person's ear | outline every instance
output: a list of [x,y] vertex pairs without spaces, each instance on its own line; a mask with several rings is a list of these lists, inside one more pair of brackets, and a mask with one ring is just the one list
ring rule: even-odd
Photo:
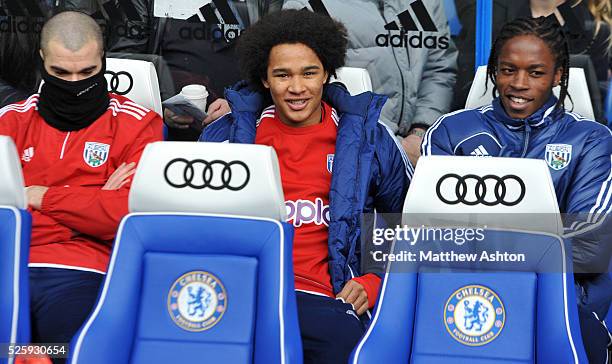
[[330,76],[328,72],[326,71],[324,71],[324,84],[328,84],[330,80]]
[[554,77],[553,83],[554,87],[558,86],[560,84],[562,75],[564,70],[563,69],[562,67],[558,67],[555,72]]
[[270,85],[267,79],[263,79],[262,77],[261,81],[264,87],[268,89],[270,88]]

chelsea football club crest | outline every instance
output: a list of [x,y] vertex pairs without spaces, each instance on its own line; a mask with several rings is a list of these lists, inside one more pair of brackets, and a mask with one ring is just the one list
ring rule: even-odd
[[334,154],[327,154],[327,169],[329,173],[332,173],[334,157]]
[[487,287],[480,285],[467,285],[456,290],[447,301],[444,310],[444,320],[446,328],[450,335],[456,340],[462,344],[470,346],[479,346],[484,345],[494,340],[500,333],[504,327],[505,319],[505,311],[504,306],[498,295],[492,290]]
[[550,168],[554,170],[560,170],[566,167],[570,163],[572,155],[572,145],[566,144],[547,144],[545,152],[545,159]]
[[173,284],[168,295],[168,311],[175,324],[185,330],[189,331],[198,332],[208,330],[217,324],[221,319],[227,307],[227,296],[225,288],[219,278],[209,272],[201,271],[192,271],[182,275]]
[[107,160],[109,155],[110,145],[102,143],[94,142],[86,142],[83,153],[83,157],[85,162],[90,166],[95,168],[100,166],[104,164]]

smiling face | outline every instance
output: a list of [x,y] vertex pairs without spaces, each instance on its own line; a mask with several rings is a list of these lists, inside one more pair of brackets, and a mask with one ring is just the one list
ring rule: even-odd
[[51,40],[48,45],[44,54],[41,50],[41,57],[43,58],[45,70],[51,75],[66,81],[77,81],[88,78],[98,73],[102,67],[101,52],[97,43],[93,40],[87,43],[77,51],[72,51],[68,49],[60,42]]
[[511,118],[524,119],[536,112],[550,97],[553,87],[559,84],[563,69],[555,67],[555,58],[549,46],[541,39],[532,35],[520,35],[507,40],[500,51],[497,68],[496,85],[500,95],[501,102],[506,112]]
[[267,72],[267,79],[262,80],[263,85],[270,90],[271,96],[281,121],[287,125],[295,127],[302,127],[317,124],[321,119],[321,102],[323,87],[327,80],[328,74],[324,69],[320,60],[314,51],[306,45],[299,43],[293,44],[282,44],[274,46],[270,51]]

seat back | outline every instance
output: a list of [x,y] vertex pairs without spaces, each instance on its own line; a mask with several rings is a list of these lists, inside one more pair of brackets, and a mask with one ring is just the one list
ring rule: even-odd
[[563,229],[552,181],[544,160],[434,156],[420,159],[404,204],[404,233],[395,233],[396,240],[386,261],[381,253],[378,257],[389,263],[372,323],[366,334],[353,353],[352,363],[385,362],[440,363],[451,361],[485,364],[549,362],[580,363],[586,362],[578,321],[573,281],[571,250],[570,244],[560,237]]
[[[30,214],[26,210],[26,199],[22,171],[15,145],[10,137],[0,135],[0,293],[0,343],[28,343],[30,339],[29,298],[29,285],[27,268],[29,252],[31,224]],[[0,357],[0,363],[14,363],[14,358]]]
[[354,96],[367,91],[372,91],[372,82],[369,73],[366,69],[353,67],[340,67],[336,72],[337,77],[331,77],[329,82],[339,82],[345,85],[350,94]]
[[[413,252],[418,254],[414,264],[396,260],[391,263],[383,282],[379,301],[370,327],[354,351],[351,363],[389,362],[418,363],[446,363],[452,361],[488,364],[499,363],[583,363],[587,362],[580,334],[571,268],[571,248],[559,237],[552,234],[499,229],[481,229],[482,239],[476,244],[455,245],[444,238],[431,238],[417,247],[402,239],[396,242],[392,253]],[[464,257],[438,261],[433,256],[443,257],[444,252]]]
[[[571,66],[569,74],[568,87],[568,92],[571,97],[565,98],[565,109],[576,113],[586,118],[594,120],[595,118],[585,74],[583,69]],[[467,98],[465,108],[475,108],[490,104],[493,99],[491,91],[493,87],[490,81],[486,84],[487,79],[486,72],[487,66],[479,66],[475,76]],[[560,87],[558,86],[553,89],[554,95],[559,96]]]
[[292,248],[293,228],[285,222],[286,214],[277,159],[273,149],[265,146],[204,143],[172,143],[158,142],[146,147],[134,178],[129,203],[131,212],[120,225],[103,289],[95,309],[73,341],[71,363],[106,363],[110,362],[157,363],[192,360],[196,358],[212,362],[242,363],[301,362],[302,355],[293,283]]
[[157,73],[153,64],[149,61],[120,58],[106,58],[106,71],[105,76],[107,80],[109,91],[126,97],[136,103],[152,110],[162,116],[162,107],[160,91]]
[[452,156],[429,156],[420,158],[404,203],[403,211],[404,215],[403,223],[411,226],[452,225],[467,226],[472,225],[546,232],[557,234],[564,232],[554,187],[547,165],[543,160],[493,157],[481,158]]

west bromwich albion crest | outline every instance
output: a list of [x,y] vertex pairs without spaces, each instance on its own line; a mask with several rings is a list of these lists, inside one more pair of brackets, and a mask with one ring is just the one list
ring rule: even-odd
[[566,144],[547,144],[545,152],[545,159],[550,168],[554,170],[560,170],[566,167],[570,163],[572,155],[572,145]]
[[227,296],[225,288],[219,278],[209,272],[201,271],[192,271],[184,274],[175,281],[171,287],[168,296],[168,311],[175,324],[185,330],[196,332],[208,330],[217,324],[221,319],[227,307]]
[[104,164],[107,160],[109,155],[110,145],[102,143],[94,142],[85,142],[83,154],[84,161],[90,166],[95,168],[100,166]]
[[444,322],[447,330],[454,339],[462,344],[470,346],[479,346],[484,345],[494,340],[500,333],[504,327],[505,319],[505,311],[503,303],[497,294],[489,288],[481,285],[467,285],[456,290],[448,299],[444,310]]
[[334,157],[334,154],[327,154],[327,169],[329,173],[332,173]]

